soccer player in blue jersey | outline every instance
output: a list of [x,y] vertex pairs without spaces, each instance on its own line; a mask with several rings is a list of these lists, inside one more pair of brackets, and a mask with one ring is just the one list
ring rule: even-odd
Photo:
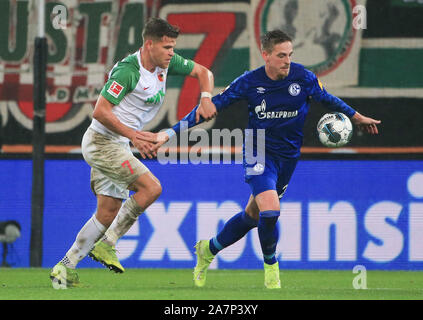
[[[251,188],[251,194],[244,211],[240,212],[227,221],[222,230],[210,240],[200,240],[196,245],[197,263],[194,270],[194,284],[200,288],[205,285],[207,268],[217,253],[244,237],[250,229],[257,227],[264,260],[265,288],[280,288],[279,267],[275,254],[278,237],[277,222],[280,212],[280,199],[285,192],[298,160],[303,138],[303,127],[310,104],[310,99],[320,102],[330,110],[345,113],[354,124],[371,134],[378,134],[377,124],[381,121],[363,116],[340,99],[328,93],[315,75],[300,64],[290,62],[293,52],[292,39],[279,29],[264,34],[261,39],[261,50],[265,65],[252,71],[246,72],[231,83],[224,92],[212,98],[218,112],[239,100],[246,100],[248,104],[249,119],[248,128],[253,130],[253,136],[257,136],[257,129],[265,129],[265,160],[261,167],[247,160],[244,145],[244,155],[245,180]],[[182,128],[180,122],[171,129],[159,133],[155,136],[158,142],[157,148]],[[198,106],[182,120],[187,122],[189,128],[204,120],[197,113]],[[257,148],[256,137],[253,137],[253,147]],[[253,168],[258,168],[260,172],[254,172]]]

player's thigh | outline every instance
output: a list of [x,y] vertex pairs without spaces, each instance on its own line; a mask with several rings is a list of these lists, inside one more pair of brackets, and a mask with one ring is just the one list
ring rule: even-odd
[[162,187],[160,182],[158,178],[154,176],[155,175],[151,172],[149,171],[141,175],[130,185],[128,186],[129,190],[134,191],[137,193],[147,194],[151,196],[152,197],[156,198],[160,195],[162,191]]
[[[279,202],[274,200],[270,195],[276,194],[276,198],[277,200],[276,186],[278,179],[278,171],[273,159],[266,159],[265,166],[260,174],[249,174],[246,167],[244,165],[245,173],[245,181],[249,184],[251,191],[252,195],[254,199],[250,199],[247,205],[248,211],[251,214],[257,215],[257,211],[274,210],[278,210],[279,206]],[[263,201],[261,200],[263,197]]]
[[92,192],[96,195],[102,195],[120,199],[127,199],[129,196],[129,191],[121,185],[117,184],[98,170],[94,168],[91,168],[90,183]]
[[97,197],[97,208],[96,217],[98,221],[102,224],[107,227],[112,223],[122,205],[122,199],[116,198],[110,196],[98,194]]
[[290,159],[288,160],[279,162],[279,166],[278,179],[276,185],[276,189],[279,199],[281,199],[285,193],[287,189],[290,180],[293,174],[297,164],[297,159]]

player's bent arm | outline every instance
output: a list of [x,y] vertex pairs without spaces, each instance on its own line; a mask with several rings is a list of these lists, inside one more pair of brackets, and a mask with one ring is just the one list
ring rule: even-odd
[[155,141],[153,133],[137,131],[122,124],[112,111],[113,105],[105,98],[100,94],[98,99],[93,113],[93,117],[107,128],[112,131],[131,140],[132,144],[137,148],[143,158],[143,159],[150,158],[154,155],[155,157],[155,150],[151,142]]
[[[208,69],[200,64],[196,63],[194,63],[194,67],[189,75],[198,79],[201,93],[202,92],[207,92],[211,94],[214,88],[214,77],[212,72]],[[211,96],[207,97],[211,99]]]
[[128,127],[119,121],[119,120],[116,116],[112,111],[114,105],[105,98],[100,94],[95,106],[93,114],[93,118],[97,120],[107,128],[112,131],[131,140],[136,136],[136,131],[133,129]]
[[212,97],[212,92],[214,88],[214,77],[212,72],[205,67],[197,63],[194,63],[194,67],[190,74],[190,76],[197,78],[199,83],[201,93],[200,104],[196,114],[196,121],[198,124],[201,115],[206,121],[210,120],[215,117],[217,113],[216,108],[211,99]]

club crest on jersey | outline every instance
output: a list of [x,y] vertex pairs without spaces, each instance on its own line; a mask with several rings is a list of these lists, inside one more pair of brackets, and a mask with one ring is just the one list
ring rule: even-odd
[[298,96],[300,94],[301,90],[301,89],[300,85],[296,83],[293,83],[289,86],[288,91],[289,92],[291,96]]
[[158,74],[158,78],[160,82],[163,82],[164,80],[164,75],[165,74],[162,73]]
[[107,91],[107,92],[113,96],[113,97],[118,98],[118,97],[124,88],[125,87],[121,85],[115,81],[113,81],[111,85]]

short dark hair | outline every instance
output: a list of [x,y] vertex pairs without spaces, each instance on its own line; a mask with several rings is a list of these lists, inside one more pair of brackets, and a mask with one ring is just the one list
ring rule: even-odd
[[144,42],[146,39],[159,40],[164,36],[172,38],[177,38],[179,34],[179,28],[170,24],[165,20],[158,18],[151,18],[146,24],[142,34]]
[[272,51],[274,46],[277,44],[285,42],[292,42],[292,38],[287,34],[281,30],[277,29],[275,30],[269,31],[265,33],[265,34],[261,36],[261,48],[263,51],[270,52]]

